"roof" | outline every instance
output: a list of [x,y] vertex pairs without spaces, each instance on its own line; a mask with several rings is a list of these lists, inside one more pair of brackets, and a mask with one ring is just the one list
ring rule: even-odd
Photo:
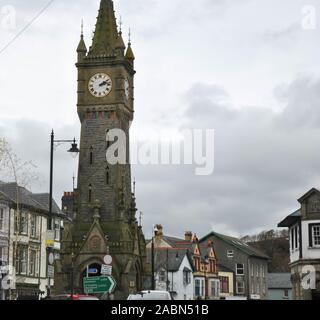
[[267,277],[268,288],[271,289],[292,289],[291,276],[291,274],[289,273],[269,273]]
[[320,195],[320,191],[318,189],[314,188],[311,189],[301,197],[298,200],[298,202],[302,203],[305,199],[309,198],[312,194],[316,193],[316,194]]
[[223,241],[235,247],[246,254],[250,256],[252,256],[264,259],[269,259],[269,257],[265,254],[257,249],[250,246],[237,238],[228,236],[211,231],[210,233],[201,239],[200,238],[200,243],[204,242],[205,241],[209,238],[213,236],[214,236]]
[[[168,265],[168,271],[171,272],[177,272],[179,269],[185,257],[187,256],[191,269],[193,269],[193,266],[192,261],[190,255],[187,250],[168,249],[166,248],[158,248],[154,250],[155,266],[155,270],[159,270],[163,268],[166,269]],[[150,260],[151,258],[151,249],[147,250],[147,259]]]
[[301,217],[301,209],[299,209],[297,210],[288,216],[278,224],[278,227],[289,227],[299,221]]
[[221,264],[218,264],[218,272],[225,272],[234,273],[234,271],[227,267]]
[[[12,203],[16,204],[18,198],[18,203],[21,205],[33,208],[39,210],[49,213],[49,193],[41,193],[37,194],[31,192],[25,188],[17,185],[17,183],[8,183],[0,182],[0,191],[3,197]],[[60,209],[54,200],[52,202],[52,212],[56,214],[65,215]]]

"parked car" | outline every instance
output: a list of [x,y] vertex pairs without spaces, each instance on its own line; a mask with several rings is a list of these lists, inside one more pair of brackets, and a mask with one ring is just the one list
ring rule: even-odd
[[138,293],[129,295],[128,299],[126,300],[173,300],[173,299],[170,293],[166,291],[156,291],[148,290],[150,291],[145,290]]
[[45,298],[45,300],[76,300],[80,301],[87,300],[99,300],[96,296],[82,295],[78,295],[76,294],[71,297],[71,294],[61,294],[63,295],[58,295]]

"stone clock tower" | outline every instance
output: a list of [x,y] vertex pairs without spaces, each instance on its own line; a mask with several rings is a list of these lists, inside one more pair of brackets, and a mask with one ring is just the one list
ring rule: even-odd
[[[73,223],[67,224],[63,233],[63,240],[60,260],[57,264],[56,291],[61,293],[71,291],[72,283],[75,291],[83,293],[83,278],[86,274],[87,267],[98,269],[98,276],[105,255],[109,253],[113,259],[113,276],[117,282],[117,288],[115,294],[116,299],[127,298],[128,294],[142,289],[146,263],[145,242],[141,227],[137,224],[135,198],[131,188],[131,173],[129,151],[129,128],[134,115],[134,56],[130,42],[126,49],[121,32],[117,27],[112,0],[101,0],[96,26],[91,47],[87,50],[82,33],[77,51],[78,59],[76,66],[78,70],[78,99],[77,110],[81,125],[81,134],[77,190],[75,190],[75,216]],[[121,129],[126,135],[126,164],[118,164],[110,165],[106,157],[106,150],[114,143],[106,140],[111,129]]]

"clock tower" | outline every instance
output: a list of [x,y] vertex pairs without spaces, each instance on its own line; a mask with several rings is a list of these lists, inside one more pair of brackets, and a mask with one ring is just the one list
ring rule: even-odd
[[[101,267],[104,263],[103,258],[107,255],[112,255],[112,275],[117,283],[115,294],[116,299],[127,298],[128,294],[141,290],[145,272],[145,241],[141,227],[137,223],[135,196],[132,192],[131,185],[131,171],[129,151],[129,129],[134,117],[134,56],[130,41],[127,48],[124,43],[121,30],[117,27],[113,4],[112,0],[101,0],[97,21],[91,47],[87,50],[82,32],[79,45],[77,49],[78,93],[77,111],[81,125],[80,149],[77,188],[75,192],[75,216],[73,222],[67,225],[63,234],[60,269],[58,273],[56,284],[57,291],[70,291],[73,282],[74,290],[80,293],[84,293],[83,278],[87,276],[87,269],[94,268],[101,276]],[[107,150],[115,141],[109,141],[108,135],[112,129],[119,129],[125,134],[126,158],[126,163],[110,164],[106,156]],[[73,264],[74,278],[70,274],[70,269]]]

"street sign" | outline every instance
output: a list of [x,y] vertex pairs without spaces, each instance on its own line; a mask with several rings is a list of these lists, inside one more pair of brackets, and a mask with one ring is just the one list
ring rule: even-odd
[[47,274],[48,278],[54,278],[54,266],[48,265],[48,276]]
[[107,255],[106,255],[103,260],[105,261],[103,262],[107,265],[111,265],[113,260],[112,257],[113,256]]
[[53,265],[54,261],[54,255],[51,251],[51,253],[49,253],[48,260],[49,264],[52,265]]
[[90,268],[89,270],[88,268],[88,274],[98,274],[98,269],[94,268]]
[[112,274],[112,266],[108,265],[102,265],[101,268],[101,274],[104,275],[111,276]]
[[115,280],[110,276],[102,276],[100,277],[88,277],[83,279],[84,289],[84,290],[86,294],[105,293],[112,293],[117,285]]

